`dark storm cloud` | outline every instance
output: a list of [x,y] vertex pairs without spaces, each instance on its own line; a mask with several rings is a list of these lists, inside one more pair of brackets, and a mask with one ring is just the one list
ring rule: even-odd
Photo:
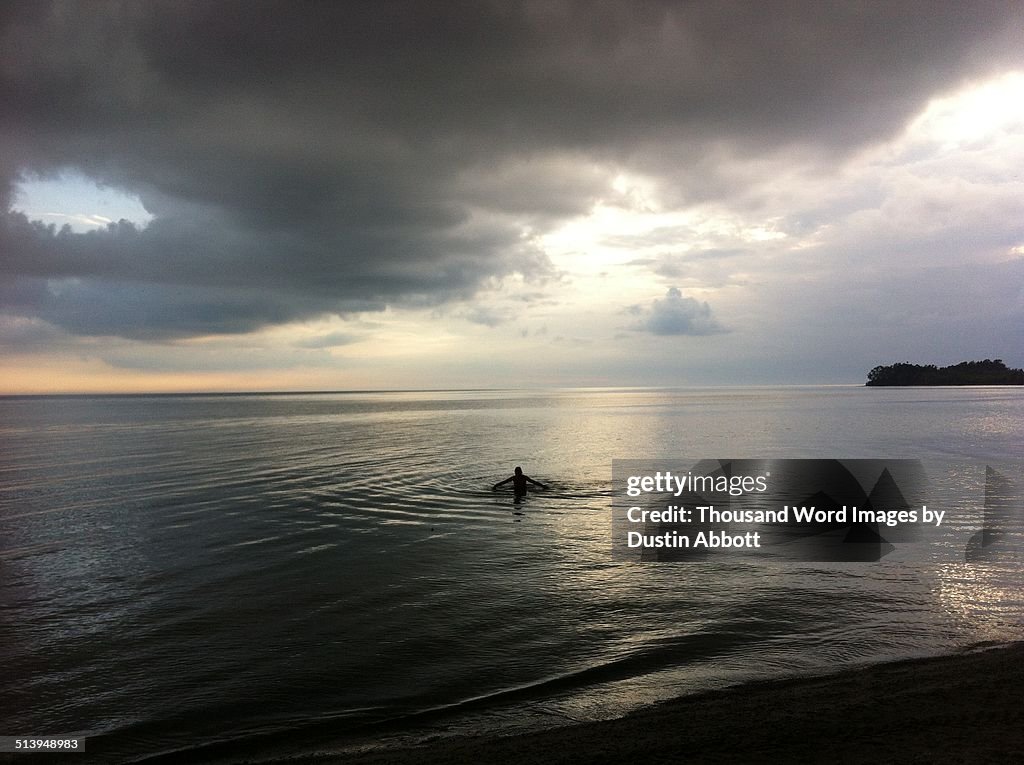
[[389,304],[431,305],[468,297],[494,276],[544,274],[550,265],[522,234],[586,210],[608,190],[602,167],[620,165],[658,174],[681,197],[729,195],[748,180],[721,157],[740,161],[794,146],[838,156],[890,135],[933,94],[1022,51],[1017,3],[623,2],[161,3],[6,3],[0,13],[0,200],[8,211],[17,179],[71,168],[138,196],[156,218],[144,231],[121,225],[91,234],[60,234],[6,212],[0,234],[1,310],[44,319],[77,333],[153,337],[241,331],[320,314],[371,310]]

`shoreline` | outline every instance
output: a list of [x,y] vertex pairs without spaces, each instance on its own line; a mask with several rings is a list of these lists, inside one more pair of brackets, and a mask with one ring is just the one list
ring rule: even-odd
[[583,763],[659,762],[718,763],[760,761],[859,763],[876,762],[1008,762],[1024,750],[1024,642],[969,648],[957,654],[869,665],[828,675],[755,682],[666,701],[620,718],[548,729],[526,735],[441,737],[414,745],[293,757],[290,761],[342,765],[444,765],[469,762],[568,765]]

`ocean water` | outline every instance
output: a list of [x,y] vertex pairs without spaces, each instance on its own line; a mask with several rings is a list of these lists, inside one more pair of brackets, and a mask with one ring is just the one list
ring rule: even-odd
[[[1024,639],[1023,559],[1012,552],[985,565],[964,563],[966,541],[981,527],[987,462],[1024,464],[1024,391],[1019,388],[934,388],[791,387],[675,390],[613,389],[248,395],[0,398],[0,735],[85,735],[90,761],[131,762],[153,757],[192,761],[324,752],[442,732],[513,731],[615,716],[665,698],[754,679],[816,673],[887,659],[945,653],[973,644]],[[611,558],[611,461],[626,458],[921,458],[938,492],[957,507],[940,542],[871,564],[625,563]],[[517,503],[509,493],[489,489],[517,466],[549,486]]]

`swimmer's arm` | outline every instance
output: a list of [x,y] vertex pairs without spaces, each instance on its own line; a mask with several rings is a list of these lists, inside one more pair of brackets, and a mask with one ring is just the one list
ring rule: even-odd
[[529,483],[534,485],[542,489],[546,489],[547,486],[540,482],[534,480],[534,479],[527,477],[526,479]]
[[492,487],[492,491],[505,484],[513,480],[514,476],[510,476],[502,481],[493,485]]

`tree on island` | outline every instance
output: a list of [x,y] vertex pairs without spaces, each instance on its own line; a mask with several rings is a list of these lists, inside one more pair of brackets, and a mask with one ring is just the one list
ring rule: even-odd
[[938,367],[934,365],[920,365],[903,362],[887,366],[877,366],[868,373],[867,386],[923,386],[946,385],[1024,385],[1024,370],[1008,368],[1001,359],[992,360],[986,359],[982,361],[971,361],[945,367]]

